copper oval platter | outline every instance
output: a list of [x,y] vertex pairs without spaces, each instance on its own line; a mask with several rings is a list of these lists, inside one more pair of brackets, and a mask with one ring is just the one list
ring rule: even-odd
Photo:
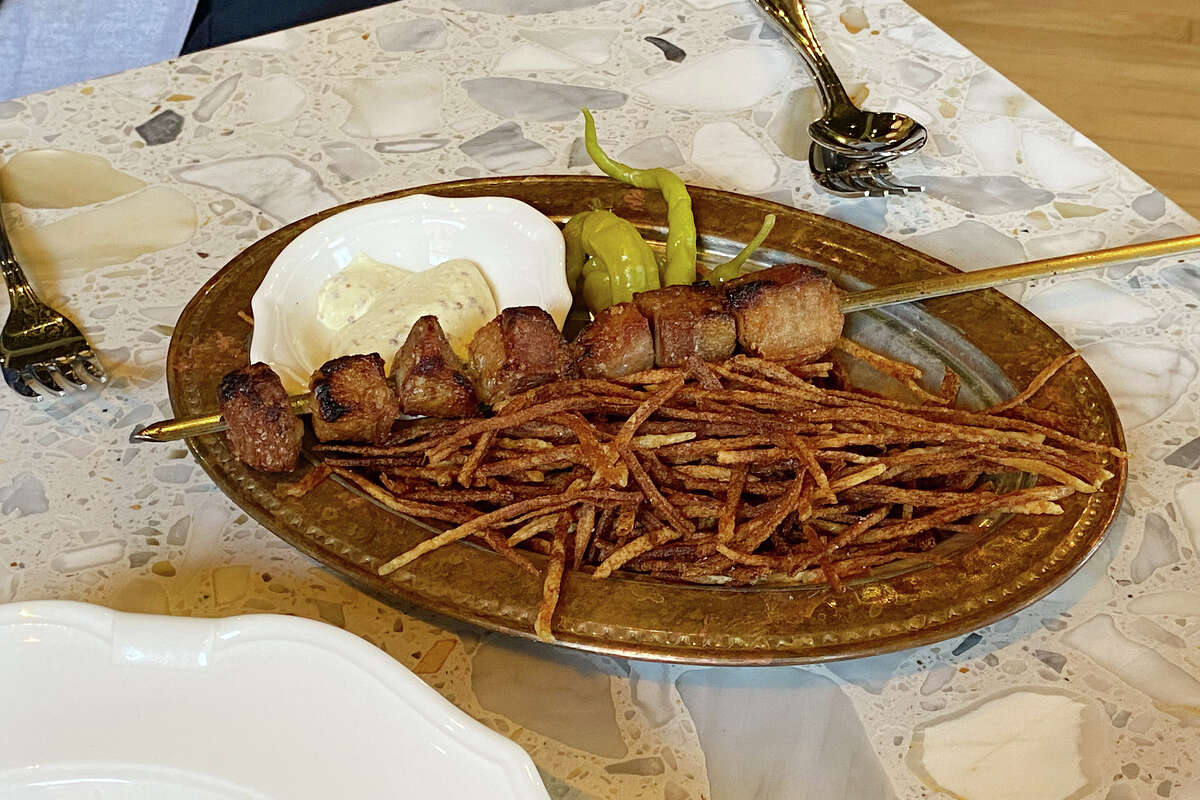
[[[734,665],[807,663],[877,654],[946,639],[984,626],[1035,602],[1069,577],[1098,546],[1118,506],[1126,479],[1125,462],[1111,459],[1115,477],[1094,494],[1076,494],[1062,502],[1066,513],[1057,517],[1011,517],[943,555],[939,563],[886,571],[852,582],[839,594],[820,587],[768,586],[741,588],[689,585],[619,574],[603,582],[568,572],[553,628],[560,644],[620,656],[691,663]],[[283,490],[300,476],[256,473],[232,458],[220,434],[188,441],[197,460],[227,496],[276,535],[381,599],[420,607],[498,631],[531,638],[542,584],[488,550],[462,543],[441,549],[382,579],[377,566],[431,534],[428,528],[385,509],[338,482],[326,481],[302,498],[289,497]],[[453,196],[503,195],[523,200],[559,222],[596,200],[645,231],[648,239],[661,239],[665,209],[660,198],[599,177],[535,176],[473,180],[412,188],[338,207],[290,224],[254,244],[219,271],[190,301],[176,325],[168,356],[168,384],[173,411],[179,417],[212,413],[221,375],[248,362],[250,327],[241,317],[272,261],[287,243],[316,222],[355,205],[420,193]],[[1038,319],[995,290],[852,315],[847,331],[870,346],[889,342],[894,355],[944,363],[962,374],[966,403],[985,404],[1010,394],[1070,346]],[[702,252],[726,255],[753,236],[766,212],[778,217],[761,264],[785,258],[822,265],[846,288],[889,284],[954,271],[944,263],[846,223],[749,197],[694,186],[691,190]],[[1077,422],[1083,437],[1122,448],[1125,442],[1115,408],[1096,375],[1080,361],[1046,389],[1056,411]]]

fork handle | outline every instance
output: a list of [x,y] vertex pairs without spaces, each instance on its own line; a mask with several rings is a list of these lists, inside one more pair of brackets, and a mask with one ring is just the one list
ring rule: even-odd
[[801,0],[754,0],[755,4],[771,18],[783,31],[795,50],[799,53],[812,75],[823,103],[826,116],[840,116],[844,111],[857,112],[857,107],[851,99],[820,44]]
[[0,210],[0,272],[3,276],[7,289],[12,310],[20,309],[27,312],[32,309],[43,305],[17,261],[4,223],[2,210]]

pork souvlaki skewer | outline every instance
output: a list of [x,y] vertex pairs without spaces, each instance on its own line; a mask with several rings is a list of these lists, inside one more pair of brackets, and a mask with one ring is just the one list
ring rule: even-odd
[[423,317],[414,324],[392,364],[391,379],[387,377],[379,354],[341,356],[314,371],[307,394],[288,399],[277,376],[264,364],[254,364],[227,374],[217,395],[223,415],[154,424],[132,434],[131,441],[159,441],[227,430],[244,445],[234,448],[239,459],[262,471],[289,471],[299,455],[299,436],[272,434],[294,413],[312,413],[314,434],[322,441],[383,442],[398,413],[447,418],[475,416],[481,403],[491,405],[559,378],[616,378],[654,367],[675,368],[695,359],[712,362],[728,359],[739,345],[747,354],[788,362],[811,360],[830,350],[841,333],[840,291],[824,273],[812,267],[796,264],[771,267],[712,288],[706,285],[674,286],[637,294],[632,301],[611,306],[598,313],[572,345],[567,343],[546,311],[533,307],[507,308],[477,332],[469,344],[469,364],[459,362],[434,316]]
[[[1162,240],[962,273],[923,279],[870,290],[840,295],[837,302],[839,314],[963,293],[1028,280],[1089,270],[1125,262],[1180,254],[1200,249],[1200,234]],[[612,327],[628,336],[631,328],[622,322],[631,322],[637,327],[637,320],[623,304],[614,311],[601,312],[575,342],[585,348],[578,364],[585,377],[602,374],[629,354],[629,349],[621,345],[616,333],[604,334],[605,328]],[[164,442],[224,431],[229,426],[219,413],[201,417],[160,421],[136,430],[130,436],[131,442]],[[679,330],[678,325],[668,329],[665,342],[657,328],[646,327],[645,336],[652,336],[652,348],[673,347],[670,330]],[[311,411],[312,394],[302,394],[289,398],[291,412],[301,414]],[[751,273],[729,284],[745,286],[761,281],[762,273]],[[650,367],[644,350],[633,362],[643,368]],[[792,305],[791,318],[801,326],[808,315],[796,314]],[[668,313],[662,319],[671,325]],[[668,287],[675,290],[688,287]],[[647,309],[639,308],[644,316]]]

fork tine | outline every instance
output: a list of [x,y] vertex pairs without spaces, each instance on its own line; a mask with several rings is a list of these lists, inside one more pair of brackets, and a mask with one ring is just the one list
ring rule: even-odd
[[889,177],[881,176],[876,176],[875,179],[882,188],[890,194],[903,195],[907,195],[913,192],[913,188],[900,184]]
[[853,186],[846,181],[847,176],[840,173],[816,173],[814,176],[818,184],[823,188],[835,194],[852,197],[861,197],[867,194],[861,187]]
[[76,358],[78,364],[86,375],[85,379],[89,378],[103,385],[109,379],[100,360],[93,354],[91,350],[87,350],[80,353]]
[[863,195],[862,191],[844,183],[845,172],[835,166],[841,158],[825,148],[820,146],[815,141],[810,143],[808,158],[810,173],[815,183],[824,190],[837,195],[853,197]]
[[33,369],[34,373],[42,384],[52,389],[57,396],[62,397],[71,393],[70,385],[63,377],[60,371],[53,362],[36,365]]
[[35,364],[27,367],[21,372],[21,377],[27,387],[42,396],[63,397],[67,392],[59,387],[45,364]]
[[886,194],[903,195],[922,192],[924,187],[917,185],[904,184],[897,180],[886,164],[881,163],[864,170],[858,174],[865,179],[869,178],[871,182]]
[[874,180],[874,176],[869,172],[855,172],[846,177],[847,181],[862,190],[865,196],[878,198],[890,194],[891,192]]
[[923,186],[904,184],[899,182],[894,175],[886,165],[881,164],[872,169],[874,179],[883,187],[895,193],[902,194],[918,193],[924,190]]
[[891,183],[894,187],[903,191],[907,194],[913,194],[922,193],[926,190],[924,186],[917,184],[903,184],[896,182]]
[[[881,197],[891,194],[904,194],[904,189],[886,180],[891,177],[885,162],[865,159],[854,159],[828,150],[814,142],[810,145],[809,154],[810,170],[816,183],[825,190],[838,195],[850,197]],[[883,180],[877,178],[878,173],[884,175]]]
[[[73,368],[74,362],[74,358],[59,358],[50,368],[59,385],[65,388],[69,388],[81,391],[85,391],[89,388],[89,384],[77,376]],[[62,386],[65,382],[66,386]]]
[[18,394],[35,402],[42,399],[42,395],[30,388],[22,378],[20,373],[16,370],[11,369],[7,367],[3,367],[3,376],[7,384]]

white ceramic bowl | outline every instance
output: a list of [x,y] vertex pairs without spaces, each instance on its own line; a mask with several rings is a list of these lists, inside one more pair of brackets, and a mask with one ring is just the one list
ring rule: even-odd
[[264,614],[213,620],[121,613],[89,604],[51,601],[0,604],[0,797],[16,800],[307,800],[397,798],[548,800],[528,755],[514,743],[471,719],[385,653],[355,636],[330,625],[301,618]]
[[491,287],[499,309],[527,305],[542,306],[561,327],[573,301],[565,277],[564,244],[558,226],[526,203],[507,197],[447,198],[425,195],[411,196],[359,206],[325,219],[298,236],[277,257],[251,301],[255,323],[250,352],[251,362],[264,361],[277,370],[290,393],[305,391],[310,374],[327,359],[332,332],[317,319],[317,296],[322,285],[359,255],[414,271],[422,271],[453,258],[466,258],[478,264]]

